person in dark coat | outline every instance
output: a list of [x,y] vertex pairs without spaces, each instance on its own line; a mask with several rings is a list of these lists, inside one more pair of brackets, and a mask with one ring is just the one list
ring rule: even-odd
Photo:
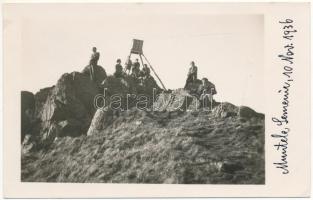
[[197,79],[197,71],[198,69],[193,60],[191,63],[191,67],[189,69],[186,82],[185,87],[186,88],[189,83],[194,83]]
[[92,49],[93,52],[91,56],[89,64],[92,66],[97,66],[98,61],[100,57],[100,53],[96,51],[98,50],[96,49],[98,48],[94,47]]
[[121,64],[121,59],[117,59],[117,64],[115,66],[115,71],[114,76],[117,78],[122,78],[123,76],[123,68]]
[[125,70],[124,70],[127,75],[128,73],[128,76],[131,72],[132,64],[132,62],[129,55],[127,61],[125,64]]
[[138,59],[135,59],[137,60],[133,63],[132,70],[132,76],[136,78],[140,77],[139,76],[140,70],[140,64]]
[[92,54],[89,62],[90,68],[90,76],[91,80],[94,80],[95,75],[94,72],[94,67],[97,66],[98,61],[100,56],[100,54],[101,53],[97,52],[97,48],[95,47],[92,48],[93,53]]

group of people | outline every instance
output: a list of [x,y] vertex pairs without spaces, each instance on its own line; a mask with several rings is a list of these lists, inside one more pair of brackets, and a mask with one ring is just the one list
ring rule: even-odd
[[202,107],[206,107],[210,104],[207,103],[209,102],[212,104],[213,97],[216,93],[215,85],[210,82],[209,82],[207,78],[203,78],[201,79],[201,83],[198,82],[200,82],[197,77],[198,69],[193,60],[190,65],[191,65],[189,69],[185,86],[185,89],[194,88],[195,91],[193,91],[199,95],[199,101],[200,99],[203,104]]
[[[140,64],[138,59],[136,59],[133,63],[129,56],[126,63],[124,69],[122,65],[121,59],[117,59],[115,67],[114,77],[119,78],[125,77],[126,76],[130,76],[140,81],[141,84],[145,79],[146,79],[150,77],[150,68],[146,65],[148,64],[143,64],[142,68],[140,70]],[[97,66],[99,58],[100,58],[100,53],[98,52],[96,47],[93,47],[92,50],[93,52],[89,61],[91,78],[94,76],[94,66]]]
[[[146,65],[148,64],[143,64],[142,69],[138,58],[133,63],[129,55],[126,63],[124,69],[122,65],[121,59],[117,59],[115,67],[115,70],[114,77],[118,78],[122,78],[126,76],[130,76],[137,80],[138,80],[139,83],[143,84],[146,79],[150,77],[150,68]],[[185,89],[187,89],[189,84],[191,84],[196,83],[198,79],[197,78],[198,69],[193,60],[190,64],[191,65],[189,69],[185,86]],[[211,94],[211,95],[215,94],[216,93],[215,88],[216,87],[205,78],[201,79],[202,84],[200,86],[201,90],[203,95]],[[96,47],[93,47],[92,52],[93,50],[89,64],[90,64],[90,69],[91,77],[93,77],[92,75],[94,74],[93,67],[97,65],[100,55],[99,51],[98,53]],[[211,89],[208,88],[214,88],[213,94],[212,93]]]
[[140,70],[140,64],[138,59],[135,60],[135,62],[132,62],[129,56],[128,59],[126,63],[124,68],[123,70],[123,66],[121,64],[121,59],[117,59],[115,67],[115,71],[114,76],[117,78],[125,77],[126,76],[130,76],[134,78],[139,80],[143,80],[149,77],[150,75],[150,68],[146,65],[148,64],[143,64],[142,68]]

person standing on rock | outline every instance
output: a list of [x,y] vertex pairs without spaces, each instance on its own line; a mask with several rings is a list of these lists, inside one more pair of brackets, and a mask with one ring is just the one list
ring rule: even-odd
[[195,64],[193,60],[191,63],[191,67],[189,69],[186,82],[185,87],[186,88],[188,84],[192,82],[192,83],[196,81],[197,79],[197,70],[198,70],[196,65]]
[[90,68],[90,74],[91,80],[94,80],[94,67],[97,66],[98,61],[100,56],[100,54],[101,53],[97,52],[97,48],[95,47],[92,48],[93,53],[92,54],[89,62]]
[[132,76],[136,78],[140,77],[139,76],[140,70],[140,64],[138,59],[135,59],[137,60],[133,63],[132,70]]
[[124,71],[128,76],[130,74],[132,66],[132,62],[130,56],[128,56],[127,62],[125,64],[125,71]]

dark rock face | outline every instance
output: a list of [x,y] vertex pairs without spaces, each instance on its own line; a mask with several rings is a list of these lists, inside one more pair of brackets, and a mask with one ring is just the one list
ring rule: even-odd
[[31,92],[23,91],[21,93],[21,137],[22,141],[23,141],[26,134],[30,134],[29,133],[33,125],[33,117],[35,105],[35,100],[34,96]]
[[[117,78],[113,76],[109,76],[103,81],[102,86],[103,90],[105,90],[106,101],[106,105],[112,105],[109,107],[114,108],[119,107],[118,103],[112,103],[121,99],[121,109],[124,110],[131,108],[135,106],[139,106],[140,101],[147,101],[147,108],[151,107],[153,103],[153,95],[158,95],[162,91],[152,76],[148,77],[150,78],[145,79],[142,83],[138,80],[130,76],[126,76],[121,78]],[[144,107],[144,105],[140,106]]]
[[216,88],[214,84],[208,81],[206,86],[203,86],[201,80],[198,79],[194,82],[192,82],[188,83],[184,89],[188,91],[191,94],[195,95],[199,98],[203,92],[203,90],[205,90],[209,92],[210,94],[212,91],[212,95],[218,94]]
[[240,106],[239,109],[238,114],[241,118],[250,119],[256,117],[260,117],[258,118],[262,117],[260,118],[264,117],[264,115],[260,113],[255,112],[254,110],[248,107],[244,106]]
[[[100,66],[93,66],[94,74],[94,81],[99,85],[101,84],[103,80],[107,77],[106,71]],[[89,65],[87,66],[83,69],[82,74],[86,75],[87,76],[91,77],[91,66]]]
[[[78,132],[73,135],[79,135],[86,131],[89,125],[91,119],[95,111],[93,104],[94,97],[99,93],[99,88],[95,82],[91,81],[89,77],[84,75],[77,72],[73,72],[72,74],[65,74],[60,78],[55,86],[48,91],[50,92],[42,91],[35,95],[36,102],[38,102],[36,108],[36,116],[44,127],[46,124],[49,128],[53,124],[57,124],[62,121],[69,120],[73,121],[74,120],[79,121],[76,124],[76,131]],[[44,94],[41,93],[45,92]]]
[[[92,118],[95,112],[94,101],[94,97],[101,92],[100,84],[97,82],[102,82],[106,77],[105,71],[99,65],[96,69],[101,72],[96,77],[96,81],[92,81],[86,73],[73,72],[70,74],[66,73],[60,78],[55,86],[43,89],[38,92],[32,97],[29,93],[25,92],[22,93],[22,103],[23,107],[22,112],[22,138],[26,134],[30,134],[33,138],[27,140],[32,141],[36,140],[39,143],[43,143],[45,144],[53,141],[55,137],[72,136],[78,136],[86,133],[90,124]],[[32,113],[32,121],[31,130],[25,132],[29,123],[28,117],[24,114],[29,112],[30,109]]]

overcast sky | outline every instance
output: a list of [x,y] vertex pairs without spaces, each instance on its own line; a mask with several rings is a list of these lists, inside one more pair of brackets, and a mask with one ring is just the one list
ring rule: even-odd
[[206,77],[215,84],[218,92],[215,98],[220,101],[227,101],[237,105],[247,105],[260,112],[265,112],[263,97],[263,63],[263,15],[220,15],[202,12],[184,12],[184,8],[179,12],[180,7],[176,5],[147,5],[143,4],[125,5],[118,5],[76,6],[66,5],[61,6],[56,5],[34,6],[30,9],[25,9],[23,20],[22,34],[23,64],[23,89],[29,91],[36,92],[41,88],[54,85],[60,76],[65,72],[80,71],[87,65],[91,54],[91,47],[96,46],[101,54],[99,64],[110,74],[114,73],[116,59],[121,58],[123,64],[129,53],[134,38],[144,40],[144,53],[159,75],[167,88],[173,89],[180,88],[184,86],[190,62],[194,60],[198,68],[198,78]]

